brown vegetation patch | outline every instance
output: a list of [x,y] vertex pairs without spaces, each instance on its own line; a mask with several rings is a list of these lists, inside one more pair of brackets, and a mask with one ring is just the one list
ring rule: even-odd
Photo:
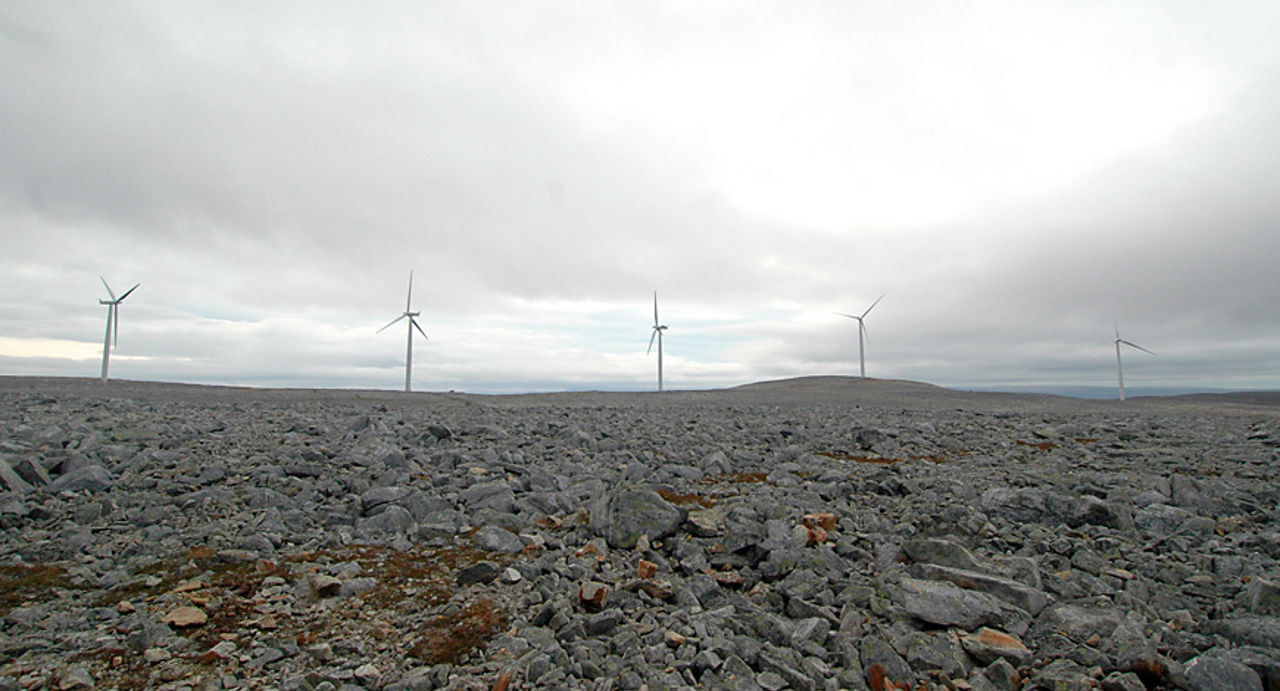
[[1020,440],[1017,440],[1017,445],[1027,447],[1035,448],[1041,451],[1049,451],[1057,446],[1050,442],[1028,442]]
[[441,615],[427,625],[421,637],[410,649],[409,654],[422,659],[429,664],[451,663],[458,664],[465,660],[473,651],[481,648],[506,627],[507,619],[504,613],[496,609],[492,600],[483,598],[464,606],[458,613],[449,616]]
[[747,484],[768,483],[768,473],[764,472],[737,472],[735,473],[727,473],[704,479],[704,483],[726,482]]
[[92,662],[96,671],[94,677],[100,687],[130,689],[140,689],[153,687],[151,676],[152,664],[147,662],[140,653],[124,648],[108,647],[76,653],[72,659],[76,661]]
[[1088,437],[1078,437],[1074,439],[1077,442],[1083,444],[1095,443],[1099,440],[1098,438]]
[[0,566],[0,616],[4,616],[13,608],[32,601],[39,602],[54,598],[54,588],[67,589],[83,589],[83,586],[73,583],[63,568],[59,566],[46,564],[18,565]]
[[684,506],[697,505],[704,508],[709,508],[715,505],[717,500],[715,495],[704,496],[695,493],[683,494],[678,494],[666,489],[656,489],[657,493],[665,500],[674,505],[679,506]]

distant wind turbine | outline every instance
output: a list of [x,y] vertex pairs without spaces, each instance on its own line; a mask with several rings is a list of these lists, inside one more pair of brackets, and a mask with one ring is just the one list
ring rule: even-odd
[[1127,345],[1147,353],[1155,355],[1153,352],[1137,344],[1127,340],[1122,339],[1118,331],[1118,321],[1115,325],[1115,343],[1119,392],[1119,398],[1122,402],[1126,399],[1125,392],[1121,356],[1121,344]]
[[864,336],[867,332],[865,327],[864,320],[867,315],[885,296],[883,293],[877,300],[860,315],[854,315],[842,313],[835,313],[858,321],[859,348],[860,374],[862,378],[866,377],[865,369],[864,346]]
[[428,338],[415,319],[421,312],[411,311],[413,273],[411,269],[409,280],[408,294],[404,312],[398,317],[379,329],[377,333],[380,333],[402,319],[408,319],[408,326],[405,374],[405,391],[410,393],[411,389],[412,361],[412,351],[413,333],[415,328],[426,339]]
[[118,298],[107,283],[104,277],[99,276],[110,297],[110,300],[99,300],[100,304],[109,306],[104,341],[103,357],[101,373],[101,382],[106,383],[108,379],[109,358],[110,350],[118,341],[118,328],[119,304],[132,293],[141,284],[136,284]]
[[658,347],[657,352],[658,376],[658,392],[663,391],[663,370],[662,347],[662,334],[668,327],[659,323],[657,294],[655,290],[654,295],[654,323],[650,343],[645,355],[648,355],[652,350],[655,338],[656,338]]

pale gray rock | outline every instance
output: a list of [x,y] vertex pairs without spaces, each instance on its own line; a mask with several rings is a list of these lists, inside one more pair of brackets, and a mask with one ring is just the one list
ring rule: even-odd
[[4,460],[0,460],[0,488],[9,491],[21,494],[31,490],[33,486],[20,475]]
[[984,625],[1005,628],[1004,610],[995,598],[987,594],[963,589],[948,582],[903,578],[897,589],[897,597],[908,614],[922,621],[939,626],[957,626],[966,630],[971,630]]
[[1013,580],[978,572],[946,567],[933,564],[916,564],[911,567],[910,572],[917,578],[939,581],[947,581],[963,588],[989,594],[1012,605],[1022,608],[1034,616],[1038,615],[1050,601],[1045,592],[1032,588]]
[[672,505],[652,490],[624,490],[618,492],[601,494],[592,501],[590,507],[590,527],[593,533],[605,538],[610,547],[617,549],[632,549],[642,535],[654,541],[675,533],[683,521],[683,515],[680,509]]
[[1202,656],[1194,659],[1187,664],[1185,672],[1190,691],[1263,691],[1261,678],[1253,669],[1241,663],[1221,657]]
[[87,465],[59,477],[44,488],[48,494],[57,494],[64,491],[102,491],[110,489],[113,483],[113,478],[107,469],[99,465]]
[[522,538],[506,529],[496,526],[484,526],[475,533],[472,539],[476,546],[486,551],[502,553],[518,553],[524,549],[525,544]]
[[12,464],[13,470],[26,482],[34,487],[40,487],[48,484],[52,481],[43,464],[36,460],[31,458],[24,458]]

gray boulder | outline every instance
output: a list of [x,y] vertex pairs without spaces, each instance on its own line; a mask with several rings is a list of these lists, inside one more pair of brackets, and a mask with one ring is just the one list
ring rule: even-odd
[[970,631],[985,624],[1003,627],[1004,618],[1001,606],[995,598],[987,594],[963,589],[951,583],[910,578],[903,578],[898,594],[900,602],[910,615],[922,621],[939,626],[956,626]]
[[4,460],[0,460],[0,489],[4,489],[10,491],[20,493],[24,493],[32,489],[32,486],[25,480]]
[[652,490],[628,490],[614,493],[602,493],[591,501],[589,526],[593,533],[605,538],[610,547],[617,549],[632,549],[642,534],[652,540],[660,539],[675,533],[683,521],[683,512]]
[[45,487],[46,493],[55,494],[65,491],[100,491],[110,489],[113,484],[112,476],[107,469],[99,465],[87,465],[62,476]]
[[1210,657],[1202,656],[1194,659],[1186,666],[1186,675],[1191,691],[1263,691],[1261,678],[1253,669],[1239,662],[1220,657]]

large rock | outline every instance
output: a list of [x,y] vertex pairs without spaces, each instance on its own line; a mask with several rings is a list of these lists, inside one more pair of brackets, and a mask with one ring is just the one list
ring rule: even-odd
[[100,491],[110,489],[114,483],[110,473],[107,469],[99,465],[88,465],[61,476],[44,488],[49,494],[55,494],[65,491]]
[[0,489],[6,490],[19,493],[24,493],[32,489],[32,485],[25,480],[4,460],[0,460]]
[[1048,603],[1048,595],[1042,591],[1027,586],[1012,580],[979,572],[946,567],[933,564],[916,564],[911,567],[912,575],[923,579],[948,581],[963,588],[986,593],[1027,611],[1033,616],[1038,615]]
[[1047,500],[1048,493],[1044,489],[1032,488],[1015,489],[1004,487],[990,488],[981,495],[979,503],[983,511],[990,515],[1001,517],[1016,523],[1033,523],[1042,521],[1049,512]]
[[597,535],[604,537],[610,546],[617,549],[632,549],[643,534],[651,540],[660,539],[675,533],[683,521],[683,513],[652,490],[628,490],[614,493],[602,493],[591,502],[590,529]]
[[1186,675],[1191,691],[1263,691],[1261,678],[1254,670],[1244,664],[1220,657],[1202,657],[1194,658],[1187,666]]
[[1254,645],[1276,649],[1280,649],[1280,617],[1245,616],[1209,622],[1209,632],[1221,635],[1235,643],[1242,645]]
[[910,615],[924,622],[940,626],[957,626],[966,630],[971,630],[984,625],[1002,626],[1004,619],[1002,608],[995,598],[986,594],[964,589],[948,582],[903,578],[898,595],[902,605]]
[[1064,603],[1053,605],[1045,609],[1038,618],[1035,625],[1037,631],[1051,632],[1058,630],[1063,631],[1075,640],[1085,640],[1094,636],[1107,637],[1111,635],[1123,619],[1123,613],[1112,607],[1093,607]]

